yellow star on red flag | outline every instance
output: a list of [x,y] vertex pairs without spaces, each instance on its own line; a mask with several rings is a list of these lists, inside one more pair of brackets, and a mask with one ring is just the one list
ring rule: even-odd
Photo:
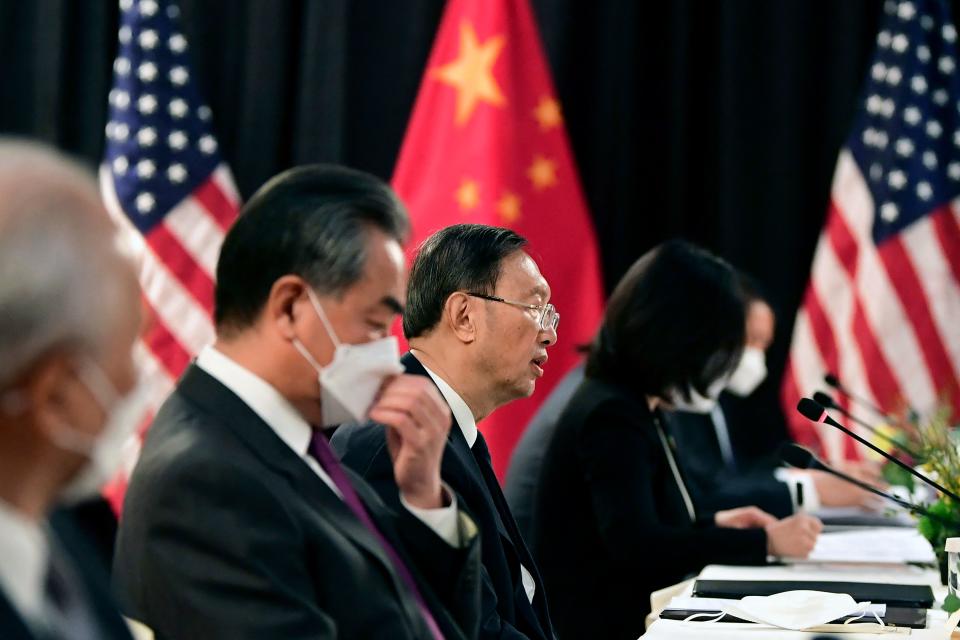
[[538,122],[542,131],[546,131],[559,126],[563,123],[562,113],[559,103],[556,99],[549,96],[543,96],[533,111],[534,117]]
[[537,154],[527,171],[527,175],[531,181],[535,189],[539,191],[555,185],[557,181],[556,171],[557,167],[555,162],[544,156]]
[[[529,240],[541,272],[553,288],[551,301],[564,316],[563,339],[551,352],[550,368],[537,385],[538,396],[544,397],[583,358],[573,345],[590,342],[602,317],[604,294],[598,247],[565,130],[565,118],[555,90],[529,0],[447,0],[391,183],[412,214],[409,257],[437,229],[464,222],[494,224],[515,230]],[[497,426],[485,430],[495,469],[501,475],[523,425],[529,422],[537,408],[535,402],[509,404],[485,419]]]
[[432,71],[432,75],[438,80],[457,89],[455,123],[462,126],[469,120],[479,102],[483,102],[497,106],[506,105],[506,100],[493,74],[493,67],[506,43],[504,35],[497,35],[480,42],[470,21],[463,21],[460,26],[460,38],[458,58]]
[[507,224],[515,223],[519,218],[521,210],[521,199],[514,193],[510,191],[506,191],[497,203],[497,211],[502,221]]
[[458,188],[455,193],[455,198],[460,207],[465,213],[474,209],[479,205],[480,197],[480,192],[478,183],[474,180],[468,179],[464,179]]

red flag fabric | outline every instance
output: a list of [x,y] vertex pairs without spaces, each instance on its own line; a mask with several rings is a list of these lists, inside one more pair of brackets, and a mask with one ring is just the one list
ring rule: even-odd
[[502,479],[512,450],[526,424],[551,389],[579,359],[576,347],[591,340],[602,314],[603,295],[597,243],[574,164],[562,116],[534,18],[527,0],[452,0],[448,3],[434,44],[392,181],[411,213],[413,225],[411,252],[432,233],[453,223],[472,222],[509,227],[528,239],[530,251],[553,290],[552,300],[562,317],[558,342],[550,351],[550,360],[532,398],[517,400],[497,410],[479,425],[489,445],[495,469]]

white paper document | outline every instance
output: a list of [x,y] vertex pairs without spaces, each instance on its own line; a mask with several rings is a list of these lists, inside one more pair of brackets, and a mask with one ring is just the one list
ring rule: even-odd
[[915,529],[878,527],[821,534],[814,549],[807,559],[784,558],[786,562],[801,563],[867,563],[898,564],[908,563],[929,564],[937,563],[933,547]]
[[807,563],[781,566],[759,566],[755,567],[739,566],[710,565],[704,568],[697,579],[712,580],[731,580],[754,581],[768,580],[779,581],[832,581],[901,584],[930,585],[936,592],[940,587],[939,570],[908,565],[869,565],[859,564],[851,565]]

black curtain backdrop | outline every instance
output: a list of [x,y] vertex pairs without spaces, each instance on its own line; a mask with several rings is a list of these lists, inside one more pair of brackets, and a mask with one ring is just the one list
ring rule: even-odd
[[[834,162],[853,117],[882,11],[880,0],[752,0],[644,2],[633,1],[532,0],[599,238],[608,291],[637,256],[670,236],[684,236],[711,249],[757,277],[779,312],[778,337],[770,355],[771,380],[762,386],[755,401],[766,417],[749,443],[764,448],[784,437],[776,395],[795,313],[805,286],[815,243],[824,219]],[[181,0],[182,20],[202,92],[213,109],[216,134],[244,197],[274,173],[301,162],[340,162],[389,179],[444,5],[441,0]],[[94,167],[101,155],[118,20],[117,2],[108,0],[0,0],[0,132],[37,137],[82,157]]]

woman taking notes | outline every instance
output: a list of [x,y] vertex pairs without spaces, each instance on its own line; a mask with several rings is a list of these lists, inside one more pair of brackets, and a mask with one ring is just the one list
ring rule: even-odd
[[768,555],[802,557],[812,550],[821,527],[818,520],[803,514],[780,520],[754,507],[707,513],[698,512],[686,489],[667,422],[661,418],[661,408],[710,412],[744,348],[746,298],[730,265],[685,242],[671,241],[648,252],[633,265],[613,292],[600,330],[591,347],[586,366],[586,377],[568,404],[548,445],[540,476],[533,551],[540,562],[560,638],[635,638],[642,634],[651,591],[676,583],[710,563],[763,564]]

